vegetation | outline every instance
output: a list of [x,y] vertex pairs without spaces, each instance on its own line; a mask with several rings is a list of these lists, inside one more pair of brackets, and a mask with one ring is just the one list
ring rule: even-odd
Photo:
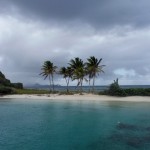
[[7,79],[6,79],[5,75],[1,72],[0,73],[0,86],[12,87],[15,88],[19,89],[23,89],[23,84],[21,83],[11,83],[11,81]]
[[72,59],[71,59],[69,64],[72,70],[72,80],[77,80],[77,88],[80,84],[80,93],[82,93],[82,90],[83,80],[87,81],[85,77],[86,75],[85,64],[81,59],[77,57],[78,58]]
[[49,94],[49,91],[45,90],[41,90],[29,89],[14,89],[13,93],[16,94]]
[[54,66],[52,62],[50,61],[45,61],[41,69],[42,71],[43,72],[39,74],[45,77],[44,79],[46,79],[48,76],[49,80],[49,84],[50,84],[49,88],[49,92],[51,92],[51,83],[53,87],[53,92],[54,90],[54,73],[56,73],[56,70],[57,66]]
[[7,79],[6,79],[5,75],[1,72],[0,73],[0,95],[9,94],[13,94],[14,93],[14,89],[23,89],[23,84],[21,83],[11,83],[11,81]]
[[92,92],[94,92],[95,79],[98,74],[99,76],[99,73],[103,72],[104,74],[103,67],[106,65],[102,65],[100,64],[102,60],[102,58],[98,60],[98,59],[93,56],[91,56],[91,57],[87,59],[86,68],[87,74],[89,78],[89,92],[90,90],[90,82],[92,78],[93,80],[93,85]]
[[[57,66],[53,66],[53,63],[50,61],[45,61],[42,67],[42,73],[39,75],[42,75],[46,78],[44,78],[45,80],[48,76],[49,77],[50,87],[50,92],[51,90],[51,82],[54,86],[53,77],[54,73],[59,72],[59,74],[63,75],[64,80],[65,79],[67,86],[67,92],[69,92],[69,88],[68,87],[71,79],[72,81],[77,80],[77,90],[80,85],[80,92],[82,95],[82,91],[83,81],[89,82],[89,86],[90,86],[90,82],[92,78],[93,80],[93,90],[92,90],[94,93],[95,79],[99,73],[104,72],[103,69],[103,67],[106,65],[101,65],[102,58],[100,59],[98,59],[93,56],[91,56],[91,57],[87,59],[87,62],[83,62],[83,60],[78,57],[75,58],[70,60],[68,64],[70,65],[67,67],[61,67],[60,70],[57,71]],[[54,87],[53,85],[53,89],[54,91]],[[87,78],[88,76],[89,80]]]
[[0,95],[11,94],[15,93],[14,92],[12,88],[11,87],[1,86],[0,87]]
[[[70,92],[69,89],[69,84],[71,80],[76,80],[77,82],[77,88],[79,91],[81,95],[82,93],[83,80],[89,83],[89,92],[93,92],[94,94],[95,81],[96,77],[101,73],[104,73],[103,68],[106,66],[101,64],[103,58],[99,59],[98,59],[93,56],[92,56],[88,58],[86,62],[82,62],[84,61],[78,57],[75,58],[70,60],[67,67],[61,67],[59,70],[57,66],[56,66],[50,61],[45,61],[41,69],[43,71],[39,74],[43,76],[45,80],[48,76],[49,82],[49,91],[45,90],[25,89],[23,89],[23,84],[21,83],[11,83],[11,81],[10,80],[5,78],[5,76],[1,71],[0,74],[0,95],[7,94],[52,94],[56,93],[68,95],[72,95],[76,93],[77,92]],[[150,88],[145,89],[141,88],[137,88],[123,89],[119,86],[118,79],[116,79],[111,85],[110,83],[109,89],[98,93],[101,94],[115,96],[150,96]],[[66,82],[67,88],[65,93],[65,91],[59,92],[54,90],[54,75],[58,73],[60,75],[62,75]],[[92,85],[92,91],[91,88],[91,81],[93,82]]]
[[150,88],[145,89],[141,88],[136,89],[135,87],[135,89],[133,88],[129,89],[124,89],[124,93],[125,92],[127,96],[150,96]]
[[64,76],[62,77],[65,79],[67,86],[67,91],[69,94],[69,83],[72,76],[72,71],[71,67],[67,67],[66,69],[66,67],[62,67],[62,69],[61,67],[59,73]]
[[99,94],[109,95],[114,96],[150,96],[150,90],[149,88],[145,89],[141,88],[136,88],[124,89],[120,88],[118,81],[118,79],[114,80],[114,82],[110,85],[109,89],[104,91],[105,92],[99,92]]

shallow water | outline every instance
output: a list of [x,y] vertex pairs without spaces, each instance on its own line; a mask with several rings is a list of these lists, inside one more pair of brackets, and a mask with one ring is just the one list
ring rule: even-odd
[[6,100],[0,100],[0,150],[128,150],[146,150],[150,149],[150,103],[117,102],[74,101],[49,101],[21,100],[10,99]]

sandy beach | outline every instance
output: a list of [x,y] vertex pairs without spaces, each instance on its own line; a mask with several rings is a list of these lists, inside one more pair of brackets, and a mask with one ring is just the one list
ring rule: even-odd
[[129,101],[134,102],[150,102],[150,97],[142,96],[123,97],[117,97],[101,95],[88,94],[84,93],[83,95],[77,94],[71,95],[67,95],[51,94],[50,96],[46,94],[36,95],[25,95],[27,94],[19,95],[10,95],[0,96],[0,99],[33,99],[37,100],[35,99],[41,100],[39,99],[43,100],[41,99],[54,100],[82,100],[86,101],[86,100],[90,101],[88,100],[101,101],[126,101],[131,102]]

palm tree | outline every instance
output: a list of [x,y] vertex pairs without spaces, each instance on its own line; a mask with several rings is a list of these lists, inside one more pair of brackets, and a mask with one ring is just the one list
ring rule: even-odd
[[56,72],[57,66],[54,66],[52,62],[50,61],[45,61],[41,69],[42,70],[42,74],[41,72],[40,75],[45,76],[44,81],[48,76],[49,80],[49,85],[50,83],[49,88],[50,92],[51,90],[51,83],[53,86],[53,92],[54,90],[54,79],[53,81],[54,77],[54,73]]
[[91,56],[91,57],[87,59],[86,67],[87,73],[89,77],[89,88],[90,86],[90,82],[92,78],[93,80],[93,86],[92,91],[94,92],[95,79],[97,75],[99,75],[102,71],[104,74],[103,67],[106,65],[100,65],[100,64],[102,60],[102,58],[98,60],[98,59],[93,56]]
[[86,64],[86,75],[87,75],[89,79],[88,78],[89,86],[89,92],[91,92],[91,85],[92,73],[87,65],[87,62]]
[[69,64],[72,70],[72,80],[77,80],[77,88],[80,84],[80,91],[82,94],[82,88],[83,80],[85,79],[86,81],[85,74],[86,76],[85,68],[85,64],[80,58],[76,57],[75,59],[71,59]]
[[59,73],[63,75],[63,78],[65,78],[67,86],[67,91],[69,94],[69,87],[68,89],[70,79],[72,76],[72,72],[71,67],[67,67],[66,69],[66,67],[62,67],[62,69],[61,67]]

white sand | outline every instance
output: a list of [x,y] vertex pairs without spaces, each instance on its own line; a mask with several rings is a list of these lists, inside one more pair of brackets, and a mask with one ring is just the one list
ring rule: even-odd
[[86,101],[86,100],[90,101],[88,100],[101,101],[126,101],[131,102],[129,101],[134,102],[150,102],[150,97],[142,96],[123,97],[116,97],[100,95],[86,94],[81,95],[77,94],[71,95],[64,95],[52,94],[49,96],[45,94],[44,96],[44,94],[38,95],[28,95],[22,94],[24,95],[10,95],[0,96],[0,99],[5,99],[3,98],[11,99],[9,98],[20,99],[33,99],[37,100],[35,99],[41,100],[39,99],[43,100],[41,99],[54,100],[82,100]]

